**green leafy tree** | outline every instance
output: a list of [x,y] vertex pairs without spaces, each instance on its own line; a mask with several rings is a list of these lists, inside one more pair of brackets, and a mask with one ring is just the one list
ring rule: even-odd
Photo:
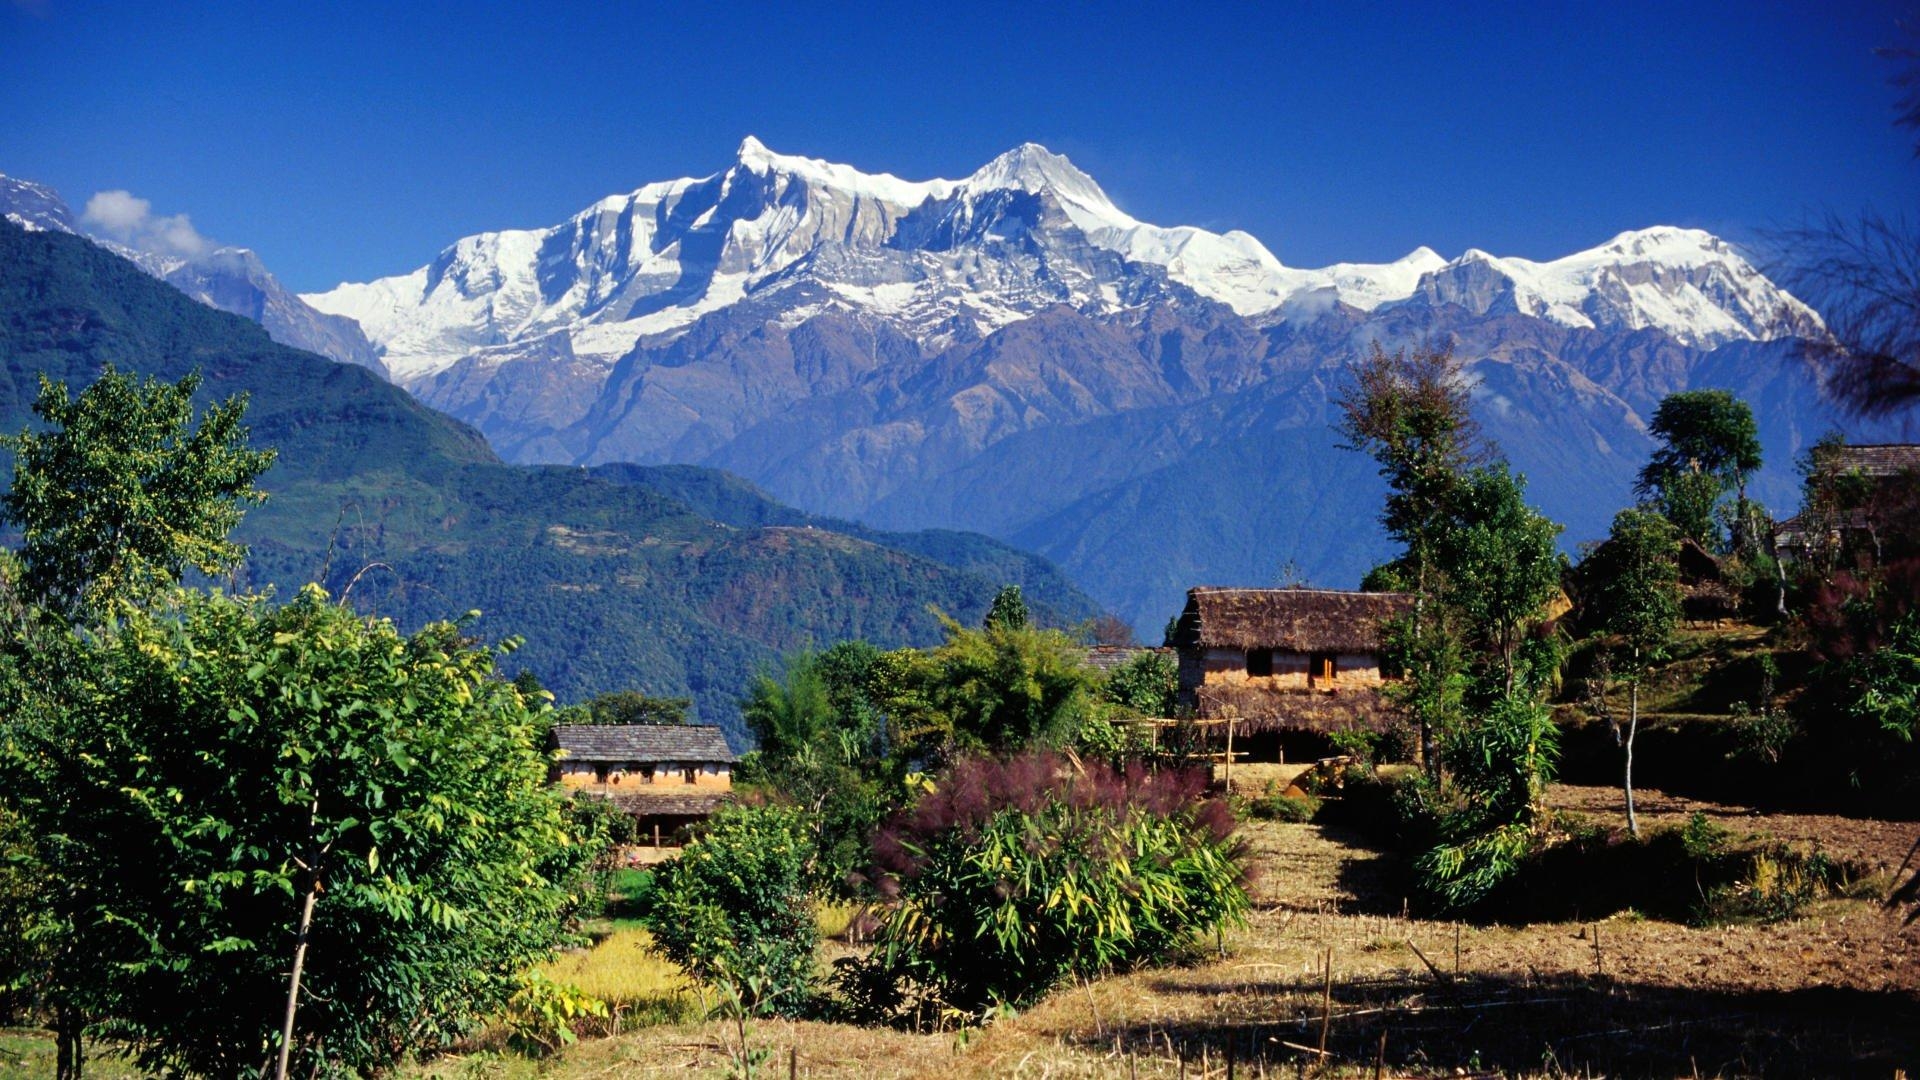
[[656,949],[698,979],[721,990],[723,996],[758,1014],[795,1015],[811,1000],[815,978],[814,951],[818,942],[805,864],[812,847],[805,811],[781,806],[733,807],[721,809],[678,857],[662,865],[656,873],[655,903],[650,919]]
[[1173,716],[1177,710],[1178,686],[1178,665],[1172,654],[1159,651],[1142,651],[1117,667],[1107,675],[1100,689],[1102,699],[1140,716],[1164,718]]
[[930,652],[924,670],[926,703],[951,725],[951,740],[956,748],[1008,752],[1036,745],[1062,745],[1079,730],[1097,687],[1098,675],[1085,661],[1085,649],[1063,632],[999,623],[975,631],[945,618],[946,641]]
[[844,892],[851,889],[850,876],[862,868],[871,832],[899,791],[904,766],[890,753],[889,716],[898,687],[892,656],[863,641],[842,642],[820,654],[802,654],[789,661],[783,680],[763,674],[755,680],[741,709],[759,744],[759,766],[767,792],[805,808],[814,852],[806,859],[810,880],[819,888]]
[[983,621],[983,627],[990,630],[996,628],[1013,630],[1026,629],[1031,619],[1020,586],[1016,585],[1006,585],[996,594]]
[[1662,443],[1639,476],[1637,490],[1652,501],[1685,536],[1710,547],[1717,539],[1716,505],[1729,490],[1736,494],[1733,545],[1736,550],[1745,547],[1750,511],[1746,495],[1746,482],[1763,464],[1756,422],[1748,405],[1724,389],[1675,392],[1661,401],[1649,425],[1649,432]]
[[1515,657],[1525,629],[1538,619],[1550,600],[1558,594],[1562,567],[1556,543],[1561,527],[1526,504],[1524,478],[1513,474],[1503,463],[1473,470],[1458,498],[1457,522],[1441,534],[1440,542],[1446,574],[1445,600],[1469,635],[1491,653],[1498,665],[1505,695],[1515,693]]
[[1450,732],[1446,751],[1453,775],[1454,803],[1437,822],[1441,842],[1415,860],[1415,875],[1422,889],[1444,909],[1459,910],[1480,902],[1512,875],[1533,843],[1541,795],[1552,777],[1558,756],[1558,731],[1547,708],[1530,695],[1512,695],[1498,701],[1476,722]]
[[0,500],[0,515],[23,531],[21,589],[31,601],[71,614],[102,609],[114,600],[143,603],[178,581],[188,568],[213,576],[239,562],[245,550],[227,538],[248,505],[265,499],[252,483],[273,464],[274,450],[248,450],[244,394],[207,408],[194,427],[192,397],[201,384],[198,374],[189,374],[177,384],[122,373],[110,366],[75,399],[64,385],[42,377],[34,412],[49,427],[10,438],[6,445],[16,453],[13,487]]
[[383,1069],[408,1051],[441,1045],[508,1000],[527,966],[551,954],[571,899],[545,869],[573,842],[522,695],[493,676],[494,657],[444,622],[403,638],[388,622],[364,620],[311,586],[280,608],[260,600],[180,591],[75,645],[7,727],[1,788],[42,845],[60,953],[50,994],[70,1036],[81,1019],[118,1038],[145,1070],[210,1075],[260,1074],[276,1058],[300,1072]]
[[1632,780],[1634,744],[1637,733],[1640,686],[1651,666],[1665,657],[1680,615],[1676,528],[1664,518],[1650,512],[1629,509],[1616,515],[1608,539],[1587,555],[1580,568],[1587,620],[1604,638],[1610,653],[1610,675],[1626,683],[1629,695],[1628,720],[1623,734],[1618,724],[1613,725],[1624,752],[1623,784],[1629,828],[1634,837],[1639,835]]
[[[1455,654],[1441,643],[1453,633],[1435,598],[1441,587],[1441,543],[1451,524],[1469,470],[1487,455],[1470,412],[1461,364],[1448,348],[1424,348],[1388,354],[1375,342],[1370,354],[1353,368],[1351,380],[1336,399],[1341,415],[1337,428],[1347,447],[1373,456],[1389,489],[1380,523],[1404,548],[1389,576],[1417,596],[1415,612],[1394,636],[1407,648],[1394,658],[1402,669],[1415,676],[1402,698],[1419,730],[1422,756],[1430,775],[1437,777],[1441,762],[1435,736],[1450,719],[1450,700],[1444,689],[1454,684],[1455,671],[1415,672],[1416,665],[1447,659]],[[1388,571],[1368,575],[1374,585],[1386,580]]]
[[1855,658],[1844,665],[1846,677],[1854,687],[1849,708],[1855,716],[1875,722],[1882,730],[1903,742],[1911,743],[1920,727],[1920,615],[1910,613],[1895,623],[1888,640],[1878,648]]
[[692,702],[686,698],[658,698],[638,691],[623,690],[600,694],[588,700],[583,706],[568,709],[562,722],[601,725],[647,724],[656,725],[685,725]]

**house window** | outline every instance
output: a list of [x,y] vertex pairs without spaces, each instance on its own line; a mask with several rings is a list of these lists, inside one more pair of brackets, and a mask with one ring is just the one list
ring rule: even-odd
[[1336,679],[1337,673],[1336,655],[1332,653],[1309,653],[1309,673],[1314,683],[1331,683]]
[[1247,674],[1251,677],[1270,677],[1273,673],[1273,652],[1269,649],[1249,649],[1246,655],[1246,666]]

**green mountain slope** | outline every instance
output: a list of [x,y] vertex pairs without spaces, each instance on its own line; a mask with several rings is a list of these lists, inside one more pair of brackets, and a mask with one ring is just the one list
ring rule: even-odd
[[1048,560],[980,533],[941,529],[900,532],[873,529],[860,523],[814,515],[781,503],[750,481],[722,470],[694,465],[642,465],[621,463],[592,467],[594,475],[675,498],[703,516],[737,528],[789,527],[831,531],[897,551],[919,556],[993,581],[1020,585],[1037,618],[1050,625],[1071,625],[1098,616],[1102,612],[1071,580]]
[[[247,391],[254,443],[280,447],[280,461],[261,482],[273,498],[249,515],[238,535],[253,548],[240,585],[290,587],[317,579],[361,608],[410,625],[479,608],[477,635],[526,638],[506,667],[531,667],[564,701],[618,686],[694,697],[700,716],[722,723],[738,741],[737,699],[752,671],[795,649],[857,635],[888,645],[929,643],[939,636],[929,605],[976,620],[1003,579],[1028,582],[1061,618],[1082,618],[1095,607],[1042,562],[979,538],[842,534],[769,504],[745,515],[699,494],[699,484],[637,483],[571,468],[504,466],[475,431],[427,408],[368,371],[276,345],[253,323],[203,307],[83,239],[24,231],[0,221],[0,431],[26,426],[39,372],[83,386],[105,362],[172,379],[198,367],[208,399]],[[688,505],[682,494],[712,506],[710,515]]]

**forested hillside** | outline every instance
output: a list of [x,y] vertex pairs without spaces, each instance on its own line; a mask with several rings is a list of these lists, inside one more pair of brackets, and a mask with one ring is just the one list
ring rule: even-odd
[[[1096,608],[1045,561],[966,535],[840,534],[767,502],[746,517],[684,483],[501,464],[476,431],[427,408],[368,371],[277,345],[254,323],[200,305],[84,239],[0,225],[0,430],[24,428],[40,373],[79,388],[106,364],[171,379],[200,369],[207,401],[246,391],[254,445],[279,447],[279,461],[261,482],[273,498],[249,515],[237,536],[253,547],[240,586],[291,588],[318,579],[362,610],[391,616],[406,627],[478,608],[474,632],[485,639],[525,638],[505,668],[530,668],[564,700],[623,686],[694,698],[701,718],[720,722],[739,739],[737,698],[751,672],[793,650],[856,635],[886,645],[931,643],[939,634],[931,606],[977,620],[1003,581],[1024,585],[1045,617],[1064,622],[1090,617]],[[680,495],[708,504],[696,511]]]

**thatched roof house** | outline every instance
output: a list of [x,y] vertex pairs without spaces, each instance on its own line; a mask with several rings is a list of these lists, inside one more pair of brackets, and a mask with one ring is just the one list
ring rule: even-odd
[[1910,472],[1920,472],[1920,444],[1863,444],[1834,447],[1820,455],[1819,467],[1824,471],[1841,474],[1856,472],[1872,477],[1888,477]]
[[1315,589],[1194,588],[1176,627],[1173,642],[1179,653],[1181,702],[1202,717],[1246,720],[1251,728],[1328,731],[1357,726],[1380,726],[1387,718],[1378,690],[1383,682],[1384,623],[1412,611],[1412,595]]
[[1301,588],[1231,588],[1199,587],[1189,590],[1187,604],[1177,624],[1173,645],[1183,650],[1192,647],[1278,650],[1308,652],[1378,653],[1383,646],[1379,627],[1387,620],[1412,611],[1412,594]]

